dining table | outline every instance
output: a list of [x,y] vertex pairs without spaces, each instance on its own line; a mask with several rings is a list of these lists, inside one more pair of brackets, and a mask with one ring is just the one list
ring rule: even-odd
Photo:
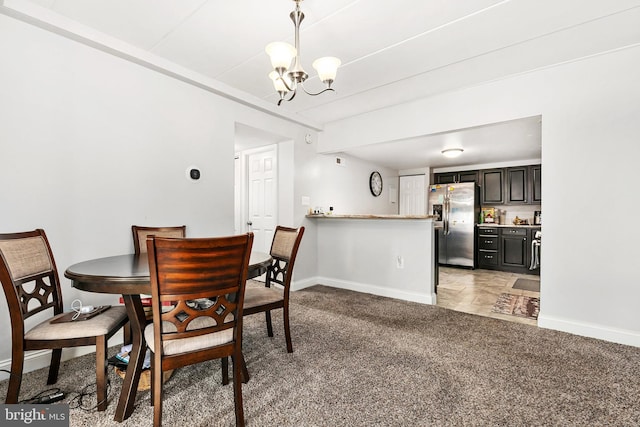
[[[150,276],[147,253],[140,254],[128,254],[94,259],[71,265],[65,272],[65,277],[70,279],[74,288],[85,291],[90,292],[122,295],[131,327],[132,350],[129,354],[129,361],[115,413],[114,420],[121,423],[132,414],[146,350],[146,343],[143,332],[146,325],[146,316],[140,296],[151,294]],[[267,253],[252,251],[249,263],[247,278],[254,278],[265,273],[272,260],[271,256]]]

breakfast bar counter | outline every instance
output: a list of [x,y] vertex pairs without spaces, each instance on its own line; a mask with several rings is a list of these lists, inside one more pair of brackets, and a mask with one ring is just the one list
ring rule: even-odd
[[326,214],[322,215],[307,215],[307,219],[315,224],[317,235],[317,258],[318,282],[329,286],[384,296],[429,304],[436,304],[435,284],[437,272],[435,258],[434,215],[429,215]]
[[343,214],[311,214],[306,216],[309,218],[315,218],[338,219],[405,219],[414,219],[419,220],[430,219],[434,219],[438,216],[434,215],[408,215],[386,214],[351,214],[347,215]]

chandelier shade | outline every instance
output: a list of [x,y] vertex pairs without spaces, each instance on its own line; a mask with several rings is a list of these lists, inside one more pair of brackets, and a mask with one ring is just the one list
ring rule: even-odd
[[312,63],[313,68],[316,70],[321,81],[326,84],[330,87],[331,84],[335,79],[337,72],[338,67],[341,65],[341,61],[335,57],[323,57],[316,60]]
[[301,64],[300,55],[300,44],[299,35],[300,25],[305,16],[300,9],[300,0],[292,0],[296,3],[295,10],[290,13],[290,17],[294,25],[295,47],[287,43],[281,42],[274,42],[267,45],[265,49],[270,58],[273,70],[268,77],[273,81],[274,87],[280,97],[278,105],[285,101],[290,101],[295,97],[299,86],[306,93],[313,96],[329,91],[335,91],[331,86],[336,77],[337,71],[342,62],[336,57],[325,57],[315,60],[312,65],[317,72],[320,80],[325,84],[326,88],[316,93],[309,92],[305,89],[304,84],[308,77]]
[[297,54],[296,49],[291,45],[287,43],[283,42],[274,42],[267,45],[265,49],[271,60],[272,67],[276,70],[281,69],[285,70],[289,68],[293,59]]

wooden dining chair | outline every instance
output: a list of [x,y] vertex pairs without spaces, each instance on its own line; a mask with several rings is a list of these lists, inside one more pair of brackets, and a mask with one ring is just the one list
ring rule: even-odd
[[153,235],[160,237],[169,237],[184,238],[186,235],[186,225],[179,226],[163,227],[152,227],[132,225],[132,230],[135,254],[146,253],[147,251],[146,241],[148,236]]
[[[134,250],[135,254],[147,253],[147,248],[146,243],[147,237],[152,235],[162,237],[184,238],[186,235],[186,226],[173,226],[155,227],[132,225],[131,229],[133,238]],[[131,343],[131,335],[130,324],[125,328],[124,337],[124,343]],[[150,312],[146,314],[147,322],[150,322],[152,317]],[[144,298],[149,298],[149,295],[140,295]],[[147,303],[143,302],[144,307],[148,307]]]
[[[128,320],[125,307],[115,306],[89,319],[60,323],[55,323],[58,319],[69,314],[63,312],[63,302],[59,278],[53,255],[44,230],[38,229],[33,231],[0,235],[0,278],[8,305],[12,332],[12,345],[11,372],[6,400],[6,404],[14,404],[18,402],[22,377],[25,351],[33,350],[52,349],[52,353],[47,384],[54,384],[57,380],[61,356],[62,348],[95,345],[96,355],[97,411],[104,411],[107,406],[107,386],[106,365],[107,342]],[[53,315],[28,330],[25,325],[25,319],[48,310],[52,311]]]
[[265,312],[268,337],[273,337],[273,331],[271,319],[271,310],[283,309],[284,326],[287,349],[289,353],[293,352],[290,329],[289,312],[289,299],[292,274],[298,250],[305,228],[301,226],[299,229],[277,226],[274,235],[270,251],[272,262],[267,270],[265,283],[254,280],[248,280],[245,298],[244,316],[261,312]]
[[[144,335],[152,353],[151,361],[152,379],[152,404],[154,408],[154,426],[160,426],[162,415],[162,373],[180,367],[215,359],[233,357],[233,380],[236,426],[244,426],[244,420],[241,385],[242,381],[242,318],[245,286],[253,238],[252,232],[244,235],[214,238],[180,239],[164,238],[152,236],[147,241],[151,282],[153,322],[145,328]],[[163,311],[162,301],[175,301],[175,306],[169,311]],[[207,402],[202,409],[206,412],[206,406],[216,402]]]

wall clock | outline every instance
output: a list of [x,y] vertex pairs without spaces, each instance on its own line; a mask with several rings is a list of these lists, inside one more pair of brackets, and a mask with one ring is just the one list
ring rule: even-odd
[[375,171],[371,173],[369,182],[370,190],[373,196],[378,197],[382,193],[383,183],[382,178],[379,172]]

